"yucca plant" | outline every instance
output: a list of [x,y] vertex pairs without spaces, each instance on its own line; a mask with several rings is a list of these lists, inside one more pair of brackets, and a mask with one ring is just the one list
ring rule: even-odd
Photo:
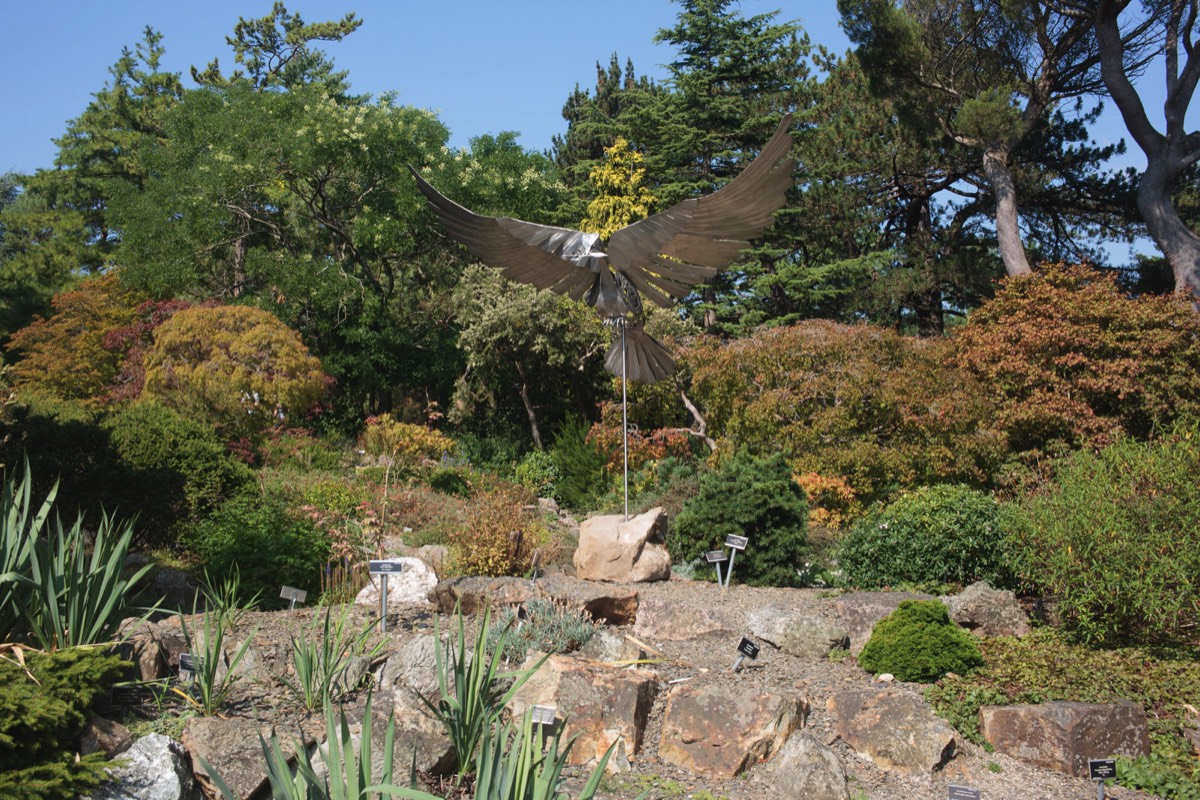
[[235,565],[232,571],[225,573],[219,581],[214,581],[206,568],[204,572],[204,580],[201,588],[209,613],[216,613],[223,629],[227,631],[232,630],[244,617],[246,613],[256,608],[262,594],[261,589],[247,600],[242,600],[242,588],[239,568]]
[[443,725],[453,745],[457,766],[456,777],[460,780],[472,769],[474,756],[483,739],[499,721],[501,712],[521,687],[546,660],[546,655],[529,669],[505,673],[499,672],[509,630],[502,631],[490,653],[487,645],[490,621],[490,609],[486,609],[479,624],[473,647],[468,654],[463,616],[460,607],[455,608],[457,636],[445,655],[440,644],[440,631],[434,626],[439,645],[435,650],[439,695],[436,704],[418,693],[417,695]]
[[[326,749],[319,754],[325,766],[324,777],[318,776],[313,768],[311,756],[301,740],[294,741],[296,755],[294,769],[275,735],[269,741],[260,737],[260,742],[266,763],[273,800],[368,800],[381,797],[392,783],[395,721],[389,716],[385,731],[381,771],[378,776],[373,775],[372,759],[373,751],[372,737],[373,729],[372,700],[368,693],[359,739],[356,747],[344,710],[335,714],[331,702],[324,703],[326,727]],[[202,765],[226,800],[240,800],[241,795],[232,791],[214,768],[201,758]]]
[[33,585],[30,575],[30,566],[35,542],[41,538],[43,528],[50,513],[57,490],[56,483],[35,514],[31,501],[32,477],[27,460],[23,478],[19,480],[14,476],[5,482],[0,497],[0,522],[3,526],[0,536],[0,642],[22,638],[25,631],[21,621],[24,615],[24,599]]
[[[527,710],[519,726],[508,723],[494,725],[489,735],[484,738],[475,760],[475,781],[471,797],[475,800],[569,800],[569,796],[562,790],[562,774],[576,737],[562,743],[560,730],[547,739],[544,725],[533,725],[531,712]],[[592,800],[597,792],[607,764],[616,745],[615,741],[597,763],[576,800]],[[443,800],[435,795],[410,787],[376,786],[382,793],[411,800]]]
[[[305,709],[312,711],[355,687],[344,686],[344,679],[353,657],[363,654],[366,642],[372,630],[370,624],[355,632],[347,626],[348,614],[344,607],[336,622],[331,622],[331,607],[326,607],[322,628],[312,627],[304,637],[291,636],[294,681],[284,677],[279,678],[297,697]],[[370,656],[376,655],[385,644],[381,641],[371,651]],[[314,623],[320,618],[314,616]]]
[[225,631],[217,615],[206,613],[200,615],[202,624],[199,637],[194,636],[184,616],[180,615],[181,628],[190,653],[197,660],[193,681],[188,691],[175,687],[172,691],[205,716],[214,715],[231,694],[238,678],[236,671],[257,631],[252,631],[230,659],[226,669],[222,671]]

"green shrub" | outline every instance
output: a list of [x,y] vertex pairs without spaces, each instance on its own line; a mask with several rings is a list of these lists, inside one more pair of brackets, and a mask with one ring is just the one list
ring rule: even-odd
[[563,506],[578,510],[589,510],[599,497],[603,496],[609,488],[610,480],[606,473],[604,456],[596,445],[587,438],[592,427],[582,418],[572,418],[565,422],[556,435],[551,452],[552,463],[559,476],[555,486],[555,499]]
[[668,545],[673,561],[683,566],[700,558],[704,552],[722,547],[727,536],[731,534],[749,537],[749,546],[736,556],[735,569],[739,582],[767,586],[798,586],[798,570],[806,553],[807,506],[804,492],[792,478],[790,468],[780,455],[760,458],[741,451],[714,470],[700,475],[698,494],[686,502],[675,521]]
[[184,416],[166,407],[147,402],[141,402],[119,409],[105,422],[112,444],[131,477],[121,493],[121,509],[139,509],[143,528],[165,527],[184,520],[197,520],[207,515],[228,499],[246,491],[254,485],[254,475],[248,467],[232,457],[212,427]]
[[1156,442],[1119,441],[1096,454],[1077,452],[1058,471],[1052,487],[1027,501],[1028,524],[1019,529],[1016,541],[1023,577],[1055,598],[1064,627],[1080,640],[1095,644],[1127,643],[1200,645],[1200,486],[1196,471],[1200,460],[1200,429],[1195,424],[1179,427]]
[[0,761],[0,797],[19,797],[31,800],[71,800],[96,788],[105,777],[103,770],[109,764],[100,753],[77,758],[79,738],[86,724],[88,711],[94,700],[109,689],[125,665],[119,658],[91,648],[73,648],[51,653],[26,652],[26,668],[9,658],[0,659]]
[[457,468],[437,468],[432,471],[427,479],[428,485],[437,492],[448,495],[465,498],[471,495],[471,485],[463,471]]
[[890,673],[901,681],[932,683],[950,672],[961,674],[984,664],[983,657],[973,636],[953,623],[944,604],[937,600],[909,600],[901,602],[894,612],[876,623],[869,639],[857,659],[863,669],[873,674]]
[[230,573],[236,566],[240,571],[244,600],[259,592],[266,598],[276,598],[280,585],[284,584],[309,591],[315,597],[318,593],[320,576],[329,558],[329,540],[309,519],[292,516],[280,501],[266,496],[244,495],[226,502],[208,518],[195,525],[187,534],[184,543],[215,574]]
[[928,583],[949,583],[966,585],[984,579],[994,586],[1012,586],[1013,578],[1006,538],[1009,518],[1001,504],[988,494],[960,485],[941,485],[920,488],[867,515],[856,523],[838,549],[837,559],[849,585],[867,588]]
[[535,450],[526,454],[516,466],[514,472],[514,481],[532,490],[540,497],[553,497],[560,474],[553,457],[550,453],[544,450]]
[[260,447],[263,465],[296,472],[323,471],[336,471],[342,469],[348,459],[347,448],[339,445],[335,442],[300,429],[286,429],[270,434]]

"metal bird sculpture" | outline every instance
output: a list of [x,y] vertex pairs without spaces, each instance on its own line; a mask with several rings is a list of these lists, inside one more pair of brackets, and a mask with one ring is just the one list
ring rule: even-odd
[[595,308],[605,323],[621,327],[624,336],[609,349],[604,366],[615,375],[645,383],[654,383],[674,373],[676,363],[667,348],[644,331],[643,293],[651,302],[665,308],[730,265],[751,240],[773,225],[773,214],[785,204],[787,191],[793,184],[794,159],[789,155],[791,115],[786,115],[756,158],[728,184],[710,195],[686,199],[666,210],[618,230],[604,243],[597,234],[533,223],[511,218],[478,215],[445,197],[409,166],[418,186],[450,236],[505,277],[582,300]]

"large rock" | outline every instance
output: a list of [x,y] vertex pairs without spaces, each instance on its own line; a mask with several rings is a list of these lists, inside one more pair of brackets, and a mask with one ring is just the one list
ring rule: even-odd
[[[402,571],[388,574],[387,600],[389,609],[395,607],[426,606],[430,604],[429,593],[438,585],[438,579],[432,567],[422,559],[413,557],[400,557],[391,560],[402,562]],[[370,580],[356,596],[355,604],[376,608],[380,607],[380,599],[382,587],[382,576],[372,575]]]
[[772,644],[789,654],[801,658],[813,660],[825,659],[834,648],[849,648],[849,636],[846,627],[818,617],[808,616],[794,610],[778,606],[765,606],[754,610],[748,615],[747,622],[751,634]]
[[665,545],[666,516],[662,508],[655,508],[643,514],[628,519],[623,515],[604,515],[591,517],[581,524],[578,544],[573,560],[577,577],[587,580],[607,581],[624,583],[669,580],[672,561]]
[[389,656],[379,673],[379,685],[381,690],[392,692],[394,703],[398,706],[421,703],[414,695],[420,695],[435,702],[439,694],[439,684],[437,674],[437,657],[438,639],[428,633],[405,641]]
[[129,749],[134,740],[132,733],[123,724],[89,713],[88,722],[80,740],[80,754],[87,755],[92,753],[103,752],[109,760]]
[[849,800],[849,791],[845,771],[836,753],[809,733],[802,731],[790,736],[780,750],[760,772],[755,775],[755,782],[765,787],[759,796],[799,798],[806,800]]
[[986,582],[981,581],[970,585],[959,594],[943,598],[952,619],[963,627],[980,636],[1024,636],[1030,632],[1029,619],[1011,591],[994,589]]
[[433,591],[432,597],[440,612],[452,613],[458,604],[465,615],[479,613],[486,607],[499,608],[523,603],[532,598],[550,599],[605,624],[620,625],[632,624],[638,613],[638,593],[634,590],[617,586],[601,585],[555,573],[536,580],[510,577],[459,577],[441,581]]
[[676,641],[693,639],[713,634],[727,633],[734,628],[711,608],[688,608],[664,598],[647,598],[639,607],[633,632],[638,638],[661,641]]
[[927,774],[944,766],[955,753],[957,744],[954,731],[946,722],[936,716],[923,698],[912,692],[901,689],[860,688],[840,692],[828,698],[827,709],[836,719],[835,731],[838,738],[880,767],[907,776]]
[[[219,717],[197,717],[188,720],[182,735],[182,742],[191,760],[196,778],[208,798],[221,797],[201,759],[207,762],[239,798],[251,798],[267,781],[266,765],[261,748],[260,737],[268,741],[274,732],[270,725],[261,725],[253,721],[241,718],[223,719]],[[285,753],[293,752],[290,741],[280,741]]]
[[1099,704],[1057,701],[1040,704],[1021,704],[1005,706],[983,706],[980,710],[981,734],[997,751],[1036,765],[1079,777],[1088,776],[1088,759],[1122,755],[1132,757],[1149,754],[1150,745],[1146,716],[1141,706],[1122,700],[1111,704]]
[[[518,691],[511,704],[513,715],[518,718],[532,705],[547,705],[556,707],[556,720],[563,720],[565,737],[578,736],[570,754],[571,764],[590,764],[596,762],[612,744],[618,743],[607,767],[611,770],[627,770],[629,759],[640,751],[648,717],[658,691],[658,676],[652,671],[633,669],[619,669],[607,665],[559,655],[551,655],[546,662]],[[531,667],[541,655],[533,654],[526,660],[525,667]]]
[[663,760],[694,772],[728,778],[734,777],[753,764],[770,758],[803,722],[802,701],[798,696],[744,692],[725,686],[693,687],[679,684],[670,691],[663,719],[659,753]]
[[194,780],[184,750],[179,743],[161,734],[153,734],[137,740],[121,756],[121,766],[109,772],[112,779],[91,796],[92,800],[192,800],[194,788]]
[[901,602],[908,600],[925,600],[936,599],[931,595],[903,592],[851,592],[835,598],[834,606],[839,616],[847,628],[850,639],[850,650],[853,655],[858,655],[869,638],[876,622],[895,611]]

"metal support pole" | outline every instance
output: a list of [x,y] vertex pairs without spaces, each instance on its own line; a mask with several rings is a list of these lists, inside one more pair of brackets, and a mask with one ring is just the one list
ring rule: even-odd
[[622,409],[623,431],[623,459],[624,463],[623,476],[624,500],[624,516],[627,521],[629,517],[628,455],[627,393],[626,360],[626,331],[625,318],[621,317],[619,322],[621,334],[622,376]]
[[735,549],[731,549],[730,554],[730,558],[726,568],[724,589],[728,589],[734,562],[737,550]]
[[386,619],[387,601],[388,575],[384,572],[381,576],[381,586],[380,595],[381,599],[380,618],[380,631],[386,633]]

